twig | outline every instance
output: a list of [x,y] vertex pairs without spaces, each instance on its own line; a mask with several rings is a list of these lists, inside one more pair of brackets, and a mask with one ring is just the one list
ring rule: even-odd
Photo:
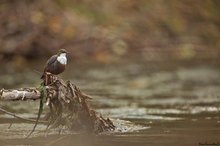
[[[0,111],[4,113],[12,116],[18,119],[30,122],[35,122],[35,120],[21,117],[16,115],[17,114],[12,113],[1,108],[0,107]],[[39,121],[39,123],[47,124],[49,122],[45,121]]]

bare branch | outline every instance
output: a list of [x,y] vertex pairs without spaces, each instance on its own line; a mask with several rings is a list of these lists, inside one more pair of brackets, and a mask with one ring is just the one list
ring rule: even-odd
[[19,89],[1,89],[0,92],[0,100],[8,101],[13,100],[35,100],[40,98],[40,92],[35,88],[23,88]]
[[[12,116],[18,119],[29,122],[33,122],[32,123],[36,121],[36,120],[25,118],[18,116],[15,114],[8,111],[4,109],[0,108],[0,111],[4,113]],[[49,122],[45,121],[39,121],[39,123],[43,123],[46,124]]]

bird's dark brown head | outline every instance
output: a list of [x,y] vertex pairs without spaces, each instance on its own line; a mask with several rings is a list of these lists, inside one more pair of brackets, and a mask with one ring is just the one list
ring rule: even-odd
[[60,49],[58,53],[58,55],[63,53],[67,53],[65,54],[69,53],[64,49]]

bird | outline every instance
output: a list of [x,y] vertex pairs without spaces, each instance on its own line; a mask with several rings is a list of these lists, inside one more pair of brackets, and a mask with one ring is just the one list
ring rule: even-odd
[[54,75],[57,75],[63,72],[64,72],[65,69],[67,64],[67,54],[68,52],[64,49],[60,49],[58,53],[50,57],[47,61],[45,65],[43,75],[42,73],[41,79],[44,79],[45,77],[46,72],[48,72]]

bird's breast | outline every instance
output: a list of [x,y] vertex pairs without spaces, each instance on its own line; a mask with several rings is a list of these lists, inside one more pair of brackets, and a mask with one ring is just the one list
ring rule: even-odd
[[65,64],[61,64],[61,63],[57,61],[57,62],[54,69],[54,74],[58,74],[62,73],[65,69],[66,64],[65,66]]

